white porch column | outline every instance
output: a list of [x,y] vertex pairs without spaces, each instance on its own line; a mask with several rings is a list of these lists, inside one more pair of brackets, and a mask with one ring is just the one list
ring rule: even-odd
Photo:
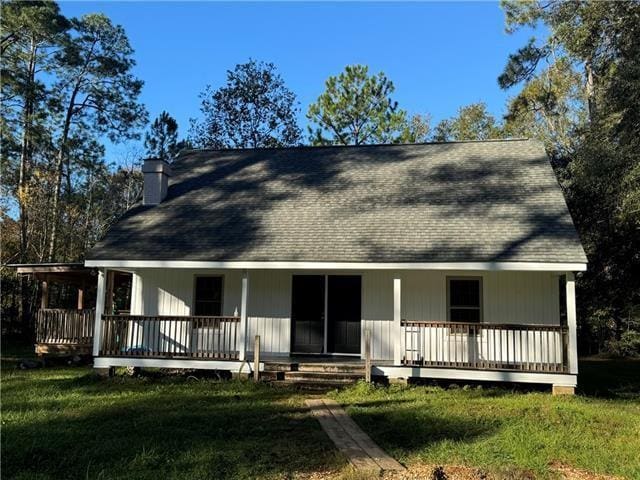
[[93,346],[93,356],[97,357],[100,349],[102,333],[102,322],[101,318],[104,311],[105,299],[106,269],[98,269],[98,278],[96,298],[95,319],[94,325]]
[[239,351],[239,361],[245,361],[246,357],[246,343],[247,321],[247,309],[248,287],[248,272],[245,268],[242,272],[241,301],[240,323],[238,335],[239,341],[238,347]]
[[568,350],[567,355],[569,366],[569,373],[574,374],[578,373],[577,335],[577,321],[576,314],[575,291],[575,277],[573,272],[566,272],[566,305],[568,332]]
[[392,330],[393,334],[394,356],[394,365],[401,365],[402,357],[402,350],[401,310],[401,278],[394,278],[393,283],[393,326]]

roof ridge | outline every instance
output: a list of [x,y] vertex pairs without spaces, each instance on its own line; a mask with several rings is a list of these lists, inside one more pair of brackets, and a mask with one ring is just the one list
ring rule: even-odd
[[535,140],[527,137],[515,137],[511,138],[476,140],[436,141],[411,143],[387,143],[354,145],[304,145],[281,147],[263,147],[247,148],[243,147],[231,148],[202,148],[184,149],[179,152],[179,156],[187,153],[202,152],[223,152],[269,150],[283,150],[306,149],[341,149],[364,148],[393,147],[406,147],[430,145],[462,144],[469,143],[490,143],[507,142],[528,141]]

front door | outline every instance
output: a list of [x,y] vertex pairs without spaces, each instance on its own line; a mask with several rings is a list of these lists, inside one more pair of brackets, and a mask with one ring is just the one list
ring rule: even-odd
[[337,353],[360,354],[361,325],[361,276],[328,276],[328,349],[328,351]]
[[292,309],[291,313],[292,327],[292,352],[305,353],[323,353],[324,341],[325,301],[325,277],[321,275],[294,275],[292,281]]

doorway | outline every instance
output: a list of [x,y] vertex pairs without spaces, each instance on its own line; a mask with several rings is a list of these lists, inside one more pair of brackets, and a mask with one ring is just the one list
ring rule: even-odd
[[361,326],[361,277],[354,275],[292,275],[292,308],[291,312],[292,328],[292,340],[291,351],[295,353],[336,354],[360,354]]

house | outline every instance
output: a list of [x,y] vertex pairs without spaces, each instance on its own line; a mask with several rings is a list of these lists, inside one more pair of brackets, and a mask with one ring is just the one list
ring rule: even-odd
[[[423,377],[442,379],[529,382],[554,385],[557,390],[573,391],[577,380],[575,273],[587,269],[587,260],[542,143],[527,139],[398,145],[187,151],[171,165],[159,160],[144,161],[144,200],[125,215],[87,255],[85,266],[99,268],[94,347],[95,367],[130,366],[208,368],[244,371],[253,355],[254,335],[260,335],[261,369],[270,362],[316,355],[317,362],[329,361],[332,356],[361,361],[368,338],[373,374],[392,378]],[[114,315],[103,306],[106,280],[111,271],[132,273],[130,314]]]

